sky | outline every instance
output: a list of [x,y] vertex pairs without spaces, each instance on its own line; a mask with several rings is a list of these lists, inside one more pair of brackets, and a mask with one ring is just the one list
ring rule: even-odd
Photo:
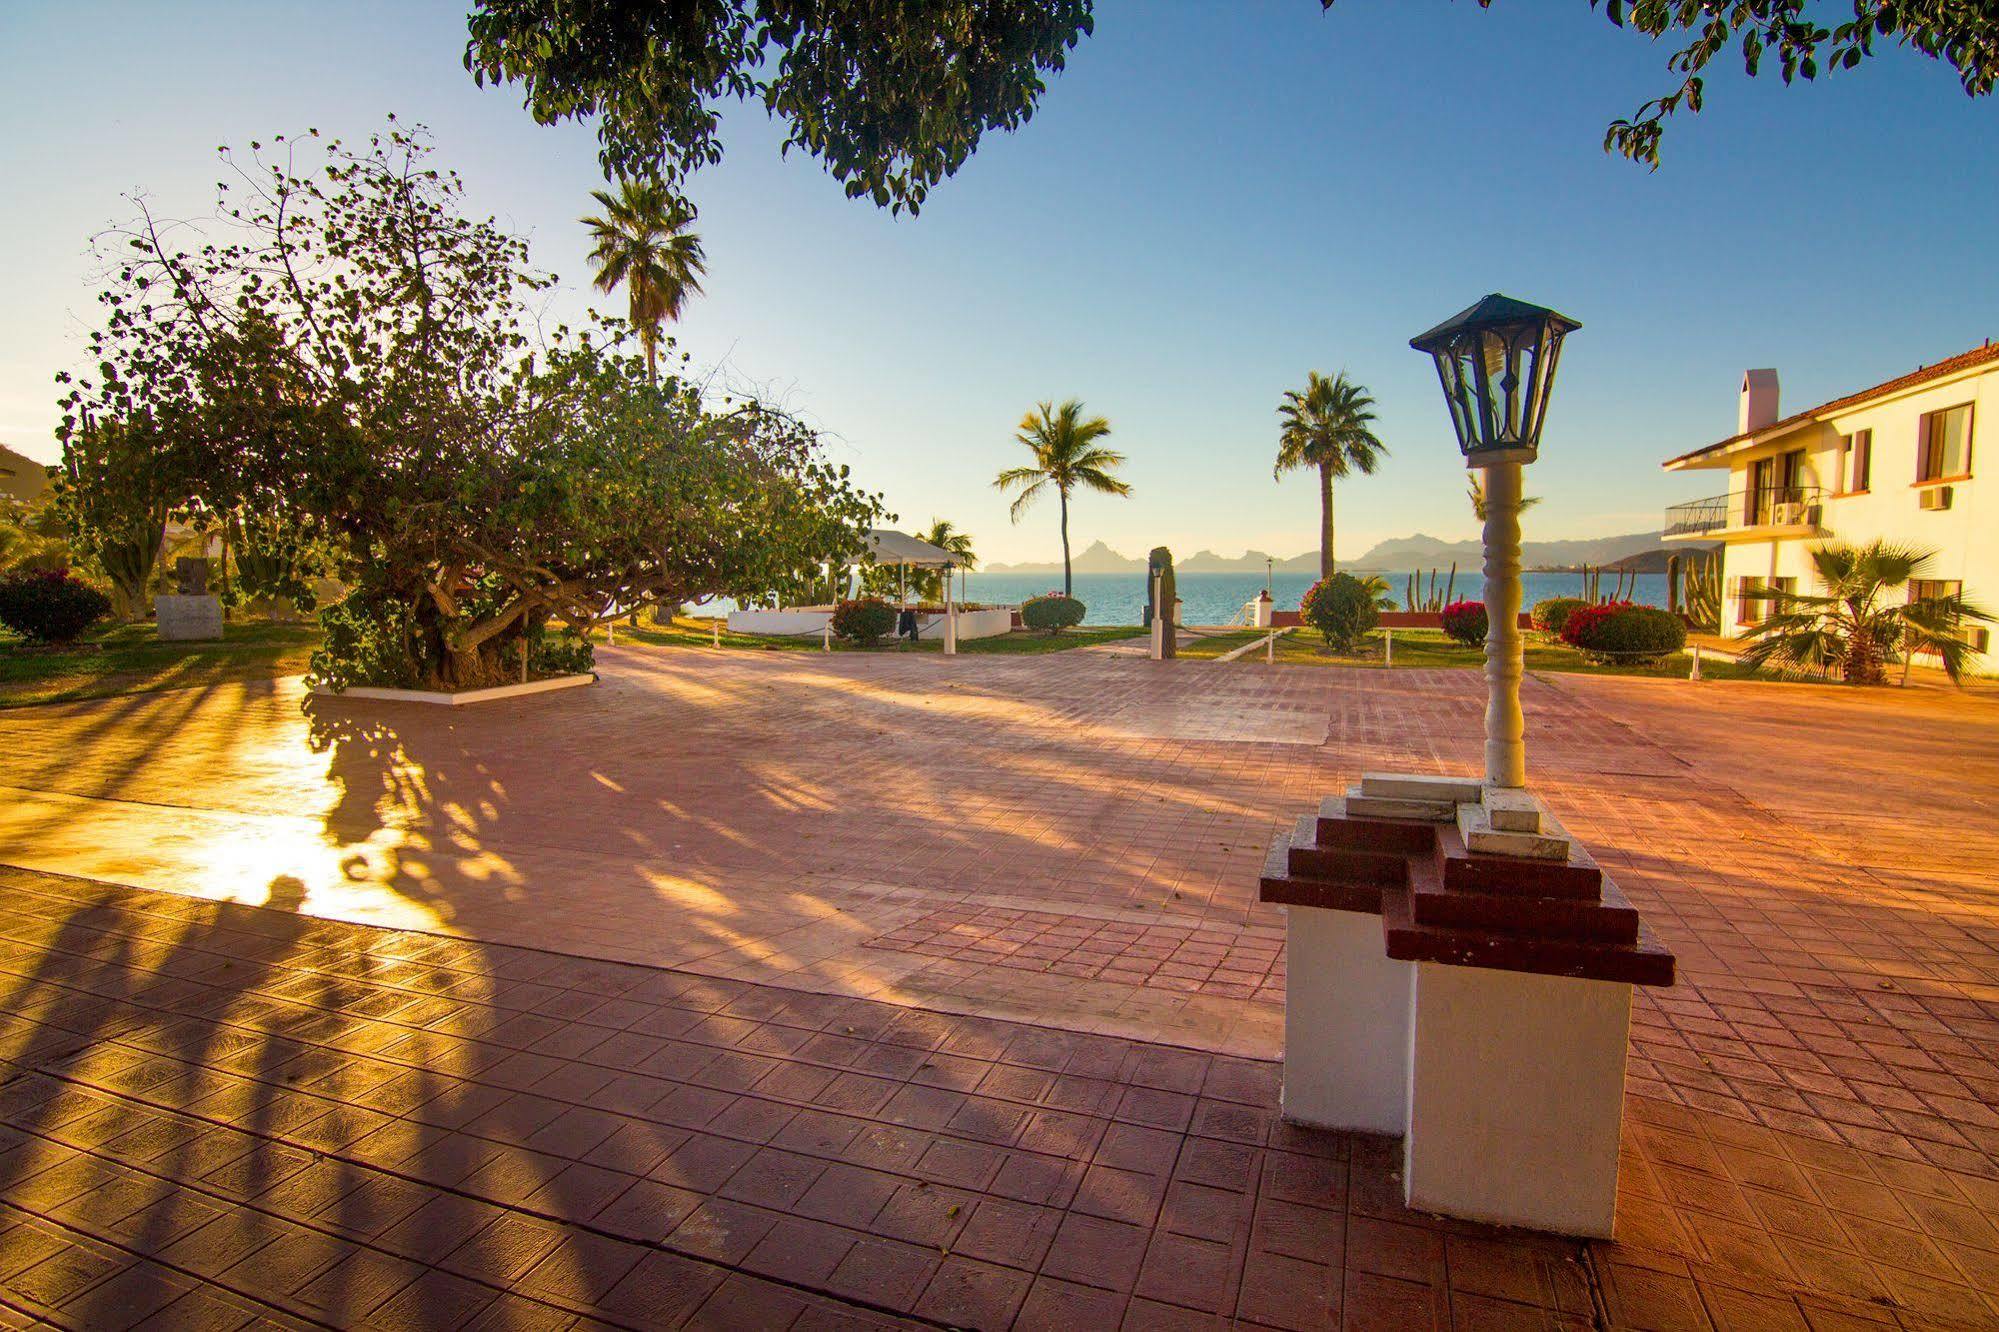
[[[1732,57],[1711,67],[1706,111],[1672,121],[1656,173],[1601,152],[1604,125],[1670,88],[1669,47],[1615,28],[1582,0],[1338,0],[1098,0],[1097,24],[1021,131],[995,136],[910,219],[852,200],[753,107],[727,115],[725,162],[692,178],[709,275],[676,333],[695,366],[796,410],[911,529],[949,517],[988,561],[1047,559],[1059,553],[1052,502],[1011,524],[991,478],[1023,457],[1015,424],[1037,401],[1075,397],[1110,420],[1133,496],[1078,498],[1071,535],[1140,556],[1151,547],[1292,555],[1317,547],[1316,485],[1302,473],[1273,480],[1277,402],[1311,370],[1349,372],[1377,396],[1386,465],[1339,486],[1337,548],[1350,559],[1384,537],[1476,535],[1434,371],[1406,340],[1492,290],[1554,306],[1584,325],[1566,344],[1524,525],[1529,540],[1656,529],[1664,504],[1725,489],[1713,473],[1660,474],[1661,459],[1732,433],[1741,370],[1775,365],[1789,412],[1999,337],[1999,101],[1966,99],[1947,67],[1902,51],[1810,86],[1746,79]],[[42,460],[55,458],[56,372],[77,366],[97,314],[91,236],[131,215],[135,190],[166,215],[197,216],[211,207],[216,147],[308,128],[359,139],[391,113],[432,130],[440,160],[465,176],[471,208],[530,238],[537,263],[561,276],[552,314],[621,306],[591,292],[581,216],[602,179],[589,126],[536,126],[511,90],[478,89],[463,69],[464,6],[445,3],[6,2],[0,26],[0,442]]]

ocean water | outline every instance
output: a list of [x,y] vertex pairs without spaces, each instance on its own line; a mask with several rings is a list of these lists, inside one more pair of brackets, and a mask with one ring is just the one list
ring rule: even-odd
[[[1182,622],[1191,625],[1226,624],[1266,586],[1263,573],[1179,573],[1175,581],[1183,605]],[[1077,575],[1073,579],[1074,595],[1087,606],[1085,624],[1110,626],[1142,624],[1147,585],[1145,573]],[[1009,604],[1061,588],[1061,574],[990,574],[974,572],[966,577],[967,595],[973,601]],[[1579,574],[1527,573],[1522,575],[1524,608],[1548,597],[1581,595],[1583,579]],[[1314,574],[1276,573],[1270,581],[1276,609],[1296,610],[1304,594],[1317,580]],[[1666,605],[1666,579],[1664,574],[1639,574],[1630,596],[1635,602],[1659,606]],[[1483,595],[1483,579],[1478,573],[1459,570],[1449,600],[1477,600]],[[1405,599],[1408,574],[1386,574],[1398,605]],[[1615,575],[1604,575],[1601,588],[1606,596],[1612,590]],[[1441,592],[1445,579],[1440,572],[1437,586]],[[1421,596],[1427,597],[1428,581],[1426,576]]]

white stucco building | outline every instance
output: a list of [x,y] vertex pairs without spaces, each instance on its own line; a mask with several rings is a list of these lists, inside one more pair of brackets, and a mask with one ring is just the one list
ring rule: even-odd
[[[1988,344],[1801,412],[1782,414],[1776,370],[1756,369],[1744,374],[1736,434],[1664,462],[1667,471],[1707,469],[1726,474],[1726,490],[1717,475],[1714,497],[1674,506],[1666,513],[1666,539],[1722,544],[1721,632],[1730,638],[1750,631],[1769,605],[1743,593],[1769,585],[1802,592],[1819,591],[1809,557],[1811,548],[1829,541],[1857,545],[1880,538],[1936,552],[1923,584],[1911,586],[1910,596],[1957,592],[1988,609],[1999,607],[1999,475],[1980,480],[1979,472],[1999,465],[1999,345]],[[1999,656],[1985,627],[1967,627],[1966,635],[1980,651],[1970,668],[1981,674],[1999,673]]]

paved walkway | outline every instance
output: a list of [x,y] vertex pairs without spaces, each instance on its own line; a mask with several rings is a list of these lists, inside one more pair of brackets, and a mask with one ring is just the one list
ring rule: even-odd
[[767,1326],[843,1319],[1150,1327],[1225,1318],[1272,1326],[1982,1327],[1999,1320],[1999,1067],[1992,1062],[1999,981],[1999,706],[1949,695],[1553,677],[1527,689],[1538,785],[1681,955],[1682,984],[1639,1005],[1618,1244],[1583,1246],[1436,1222],[1399,1208],[1388,1142],[1289,1130],[1275,1119],[1276,1051],[1281,919],[1250,900],[1266,834],[1366,767],[1473,767],[1480,681],[1468,674],[1032,659],[832,658],[613,652],[600,689],[470,713],[320,704],[304,719],[290,690],[216,690],[0,713],[0,863],[0,1050],[0,1317],[117,1326],[109,1311],[167,1306],[166,1326],[275,1319],[427,1326],[609,1323]]

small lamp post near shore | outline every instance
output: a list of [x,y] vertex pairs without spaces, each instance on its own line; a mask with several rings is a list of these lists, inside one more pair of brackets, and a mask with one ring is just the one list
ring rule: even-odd
[[1526,785],[1524,722],[1520,701],[1524,649],[1518,623],[1522,600],[1519,513],[1522,495],[1522,466],[1535,460],[1563,339],[1581,325],[1550,309],[1494,293],[1410,341],[1411,347],[1432,356],[1466,467],[1483,469],[1486,510],[1483,532],[1484,598],[1488,619],[1485,659],[1488,695],[1485,717],[1485,781],[1493,787],[1519,789]]

